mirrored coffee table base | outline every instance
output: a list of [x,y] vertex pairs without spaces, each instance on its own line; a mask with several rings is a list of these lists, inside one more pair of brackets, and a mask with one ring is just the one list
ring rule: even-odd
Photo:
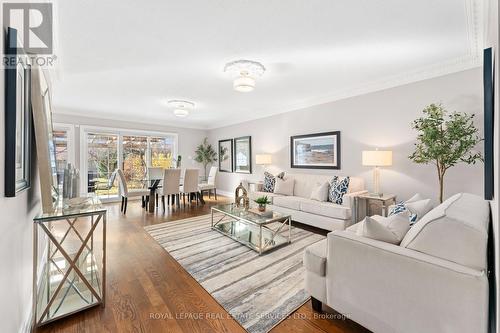
[[272,216],[268,217],[263,217],[248,211],[242,208],[238,208],[233,204],[228,205],[220,205],[213,207],[211,211],[211,228],[261,254],[281,246],[291,243],[292,239],[291,234],[291,216],[274,212]]

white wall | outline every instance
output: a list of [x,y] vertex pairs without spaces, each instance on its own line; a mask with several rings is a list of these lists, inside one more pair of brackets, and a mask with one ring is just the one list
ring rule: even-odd
[[[0,261],[1,265],[0,274],[0,293],[1,297],[0,308],[0,332],[20,332],[28,331],[29,319],[32,301],[32,248],[33,218],[40,210],[39,184],[36,161],[34,161],[32,176],[32,188],[13,198],[6,198],[4,194],[5,150],[5,139],[4,80],[5,73],[3,67],[0,70],[0,109],[0,231]],[[0,43],[4,46],[3,35],[0,39]],[[33,151],[37,150],[34,145]]]
[[[399,198],[405,199],[417,192],[437,200],[438,196],[438,182],[435,167],[431,165],[417,165],[410,161],[407,156],[412,152],[416,134],[411,128],[411,122],[422,114],[422,109],[427,105],[434,102],[442,102],[449,110],[463,111],[476,114],[478,127],[482,128],[483,101],[482,96],[482,70],[477,68],[453,74],[364,95],[226,127],[215,129],[209,132],[210,141],[216,145],[218,140],[248,135],[252,136],[253,161],[257,153],[272,153],[273,165],[267,169],[274,172],[281,170],[296,173],[314,173],[359,176],[365,178],[367,187],[371,188],[372,169],[361,166],[361,151],[378,147],[393,150],[393,166],[382,170],[381,175],[381,186],[383,191],[397,194]],[[290,156],[289,139],[293,135],[332,131],[341,130],[342,169],[337,171],[331,170],[318,171],[303,169],[290,169]],[[475,166],[459,165],[449,170],[446,176],[445,195],[447,197],[457,192],[465,191],[481,195],[483,191],[483,166],[480,164]],[[217,186],[223,191],[233,192],[240,179],[262,179],[263,168],[253,165],[253,175],[247,175],[232,173],[220,173]]]
[[116,120],[101,119],[77,116],[64,114],[64,110],[60,110],[56,108],[53,118],[54,123],[63,123],[77,125],[75,129],[75,153],[76,157],[75,162],[78,168],[80,164],[80,146],[79,142],[80,134],[78,126],[87,126],[106,127],[124,129],[129,129],[143,131],[148,131],[172,133],[178,134],[178,152],[182,157],[182,167],[200,168],[200,174],[202,174],[202,166],[193,160],[195,149],[203,140],[208,134],[206,130],[173,127],[163,124],[150,124],[131,122]]

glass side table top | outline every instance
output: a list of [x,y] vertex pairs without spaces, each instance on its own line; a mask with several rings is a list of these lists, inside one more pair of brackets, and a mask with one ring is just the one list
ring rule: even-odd
[[213,210],[221,212],[225,214],[233,217],[237,219],[241,219],[257,224],[267,224],[272,223],[277,221],[281,221],[291,216],[276,212],[274,210],[272,216],[261,216],[255,213],[250,212],[242,207],[238,207],[233,203],[231,204],[222,204],[212,207]]
[[98,197],[95,195],[90,195],[88,196],[81,197],[70,199],[63,199],[61,195],[57,201],[54,212],[48,213],[43,213],[38,215],[34,217],[34,221],[37,222],[49,219],[54,219],[68,217],[78,215],[91,214],[106,211]]

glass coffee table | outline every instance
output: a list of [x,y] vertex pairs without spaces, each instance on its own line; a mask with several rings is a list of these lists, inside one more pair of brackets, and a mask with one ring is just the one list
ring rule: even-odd
[[[260,254],[268,251],[283,245],[291,243],[291,216],[276,212],[272,212],[271,216],[262,216],[247,210],[234,204],[224,204],[215,206],[211,208],[211,228],[247,246]],[[214,214],[220,213],[223,215],[214,217]]]

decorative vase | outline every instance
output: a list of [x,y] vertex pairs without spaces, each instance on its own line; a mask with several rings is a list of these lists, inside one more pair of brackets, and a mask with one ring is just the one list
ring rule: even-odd
[[261,212],[265,212],[266,208],[266,204],[259,204],[258,206],[258,210]]

